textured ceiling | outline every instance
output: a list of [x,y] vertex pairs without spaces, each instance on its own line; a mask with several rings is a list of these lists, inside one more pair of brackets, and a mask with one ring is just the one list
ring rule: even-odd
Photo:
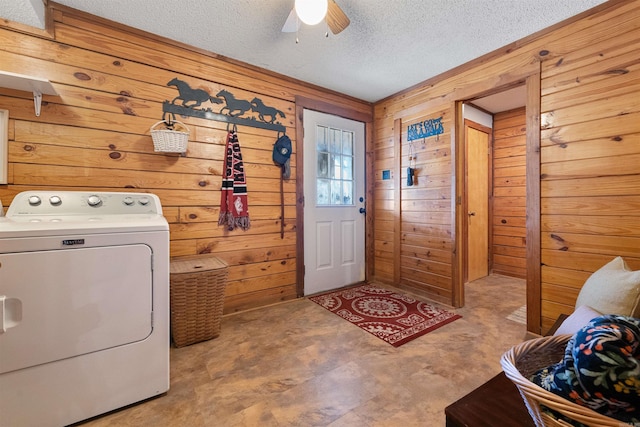
[[[293,0],[56,0],[61,4],[251,64],[371,102],[379,100],[600,4],[604,0],[335,0],[351,20],[351,25],[339,35],[324,37],[326,25],[311,27],[303,25],[298,34],[299,44],[295,42],[297,33],[284,33],[280,31],[293,5]],[[17,21],[15,8],[32,16],[37,0],[0,0],[0,16]]]
[[45,17],[44,6],[42,0],[0,0],[0,17],[41,29],[44,28]]

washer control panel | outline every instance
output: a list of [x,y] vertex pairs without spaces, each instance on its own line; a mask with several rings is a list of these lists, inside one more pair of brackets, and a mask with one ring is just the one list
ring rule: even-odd
[[88,192],[60,191],[56,192],[48,191],[27,191],[17,195],[12,202],[7,212],[8,217],[32,215],[96,215],[151,214],[163,215],[159,198],[155,195],[148,193]]

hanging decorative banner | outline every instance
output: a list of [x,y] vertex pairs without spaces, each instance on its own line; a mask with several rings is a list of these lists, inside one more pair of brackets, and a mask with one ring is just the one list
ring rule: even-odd
[[[275,120],[286,117],[283,112],[273,107],[264,104],[262,100],[256,97],[251,100],[236,99],[234,95],[226,90],[220,90],[215,97],[202,89],[193,89],[184,81],[174,78],[166,86],[176,86],[179,93],[172,101],[163,101],[163,120],[167,121],[165,115],[171,114],[171,121],[175,121],[175,115],[188,116],[253,127],[282,132],[286,132],[286,126]],[[199,108],[203,103],[218,104],[225,104],[215,113],[211,107]],[[245,114],[253,114],[248,116]]]
[[407,140],[412,141],[417,139],[421,139],[440,134],[444,133],[444,128],[442,122],[443,117],[438,117],[440,118],[426,120],[422,122],[416,123],[408,126],[407,133]]

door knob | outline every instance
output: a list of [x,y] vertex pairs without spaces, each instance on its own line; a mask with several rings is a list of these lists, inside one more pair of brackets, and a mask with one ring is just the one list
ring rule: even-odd
[[469,212],[468,215],[470,216],[474,216],[477,214],[474,212]]
[[361,207],[360,209],[359,207],[359,213],[364,214],[366,214],[366,212],[365,208]]

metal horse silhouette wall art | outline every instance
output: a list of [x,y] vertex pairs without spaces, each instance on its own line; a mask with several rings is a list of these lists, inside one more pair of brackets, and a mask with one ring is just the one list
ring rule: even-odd
[[[238,99],[230,92],[224,89],[219,91],[214,98],[206,90],[193,88],[188,83],[174,77],[166,86],[177,87],[178,95],[171,101],[163,101],[163,120],[167,121],[166,116],[170,115],[170,122],[175,119],[175,115],[189,116],[235,124],[244,125],[286,133],[286,127],[281,123],[276,121],[278,117],[287,118],[283,112],[273,107],[264,104],[262,100],[256,97],[250,101]],[[219,105],[224,104],[218,112],[214,112],[211,107],[199,108],[206,102]],[[255,115],[245,116],[248,111],[255,113]]]

